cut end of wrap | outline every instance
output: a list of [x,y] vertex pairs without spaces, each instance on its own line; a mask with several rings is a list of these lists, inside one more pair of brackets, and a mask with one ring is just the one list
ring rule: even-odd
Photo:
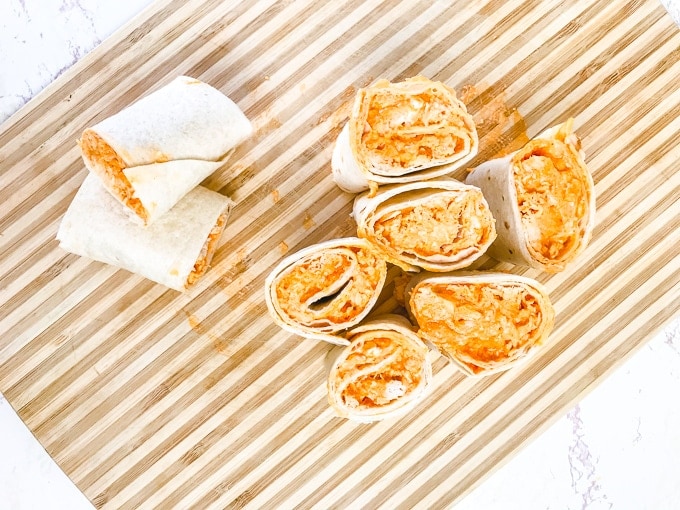
[[353,211],[359,237],[367,239],[390,262],[409,272],[416,272],[422,269],[437,272],[445,272],[467,267],[484,254],[496,237],[495,220],[481,190],[477,187],[461,183],[453,179],[440,178],[429,181],[391,185],[380,188],[374,197],[368,191],[355,198]]
[[396,177],[427,168],[444,165],[460,159],[471,151],[476,130],[474,123],[464,104],[457,99],[455,91],[444,84],[419,76],[399,82],[391,83],[384,79],[358,92],[353,115],[350,119],[350,142],[359,166],[374,174],[386,177]]
[[408,293],[410,313],[419,327],[418,335],[432,344],[446,357],[467,375],[486,375],[511,368],[533,354],[549,335],[554,324],[554,310],[545,289],[537,282],[529,278],[502,273],[461,272],[447,275],[424,275],[416,277],[409,285]]
[[219,243],[219,241],[226,226],[229,214],[232,204],[231,199],[226,208],[220,215],[210,232],[192,269],[187,278],[185,285],[185,289],[192,287],[208,270],[213,257]]
[[470,160],[477,154],[479,142],[473,119],[462,102],[457,99],[455,91],[442,83],[419,76],[401,82],[391,83],[386,80],[380,80],[373,85],[359,90],[348,123],[338,137],[333,155],[332,164],[334,179],[343,190],[354,193],[369,189],[372,183],[376,185],[420,181],[450,174]]
[[328,241],[311,246],[285,258],[271,271],[265,282],[265,298],[270,316],[280,327],[304,337],[322,340],[337,344],[347,344],[346,340],[336,334],[358,324],[370,311],[379,297],[387,275],[387,266],[367,241],[357,238],[342,238]]
[[431,383],[432,373],[428,349],[403,318],[394,316],[383,316],[351,330],[347,335],[351,342],[347,347],[333,350],[329,355],[327,366],[329,371],[327,381],[328,401],[337,416],[359,422],[366,423],[401,416],[416,405],[425,395]]
[[87,129],[83,133],[79,141],[82,156],[86,167],[99,178],[109,192],[132,214],[144,225],[148,224],[149,213],[135,193],[134,189],[123,171],[127,166],[124,160],[101,136],[91,129]]
[[580,140],[573,130],[573,119],[546,130],[517,151],[503,158],[489,161],[479,166],[467,177],[466,182],[481,187],[497,221],[498,239],[487,252],[495,259],[535,268],[551,273],[562,271],[586,248],[591,237],[595,219],[595,191],[592,177],[583,159]]

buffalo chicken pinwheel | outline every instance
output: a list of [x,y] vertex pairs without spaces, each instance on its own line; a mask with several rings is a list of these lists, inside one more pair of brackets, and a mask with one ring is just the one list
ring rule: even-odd
[[339,135],[334,150],[331,163],[334,181],[344,190],[355,193],[384,184],[421,181],[449,174],[472,159],[478,151],[478,137],[474,122],[463,103],[456,96],[455,91],[443,83],[418,76],[400,82],[392,83],[383,79],[357,93],[349,120]]
[[496,259],[543,270],[552,273],[561,271],[585,249],[592,234],[595,218],[595,192],[592,178],[585,164],[580,140],[573,130],[573,118],[566,122],[549,129],[530,141],[521,149],[503,158],[489,161],[479,166],[467,177],[466,182],[482,189],[497,223],[498,240],[489,248],[488,254]]
[[401,316],[387,315],[365,323],[349,331],[346,336],[350,343],[347,347],[337,347],[330,352],[327,359],[329,369],[327,383],[329,404],[337,415],[357,422],[372,422],[398,416],[413,408],[427,393],[431,383],[432,373],[427,347],[415,333],[409,322]]
[[333,334],[356,325],[368,314],[378,298],[385,281],[387,273],[386,263],[366,240],[352,237],[326,241],[306,248],[284,259],[272,271],[265,281],[265,298],[270,314],[278,325],[289,331],[305,337],[323,340],[333,343],[347,345],[348,341]]
[[418,327],[418,335],[435,346],[439,351],[468,375],[485,375],[510,368],[536,350],[551,332],[554,321],[554,311],[546,291],[541,284],[529,278],[510,274],[491,272],[462,272],[436,275],[423,273],[413,278],[407,286],[406,294],[409,313]]
[[355,198],[353,215],[357,223],[358,236],[369,240],[387,260],[407,271],[417,271],[421,268],[437,272],[450,271],[466,267],[483,254],[496,237],[495,222],[488,205],[480,189],[452,179],[440,178],[429,181],[403,184],[381,187],[373,197],[368,191]]

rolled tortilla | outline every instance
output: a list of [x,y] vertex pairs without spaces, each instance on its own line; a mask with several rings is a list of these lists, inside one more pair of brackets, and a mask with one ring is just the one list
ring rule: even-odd
[[393,315],[386,315],[351,329],[346,335],[350,342],[350,346],[334,348],[329,354],[330,363],[327,381],[328,401],[337,416],[364,423],[373,422],[402,415],[411,409],[425,397],[431,385],[432,371],[427,348],[404,317]]
[[554,311],[547,292],[542,285],[532,279],[516,275],[492,272],[461,272],[435,275],[425,273],[415,276],[409,283],[406,291],[409,314],[418,326],[418,335],[435,346],[438,350],[467,375],[486,375],[508,369],[530,355],[550,334],[554,321]]
[[191,191],[170,210],[152,225],[146,228],[132,223],[119,203],[107,192],[98,178],[90,173],[81,186],[63,218],[57,235],[61,248],[75,254],[122,268],[179,291],[184,291],[196,282],[207,270],[227,221],[232,202],[229,198],[200,186]]
[[420,181],[449,174],[469,161],[476,155],[478,148],[478,137],[472,116],[468,113],[464,104],[456,98],[455,91],[441,82],[435,82],[421,76],[417,76],[394,84],[382,79],[373,85],[358,91],[349,120],[337,138],[331,163],[334,180],[343,190],[354,193],[377,188],[378,184],[384,184]]
[[450,271],[468,266],[485,252],[496,237],[495,222],[488,205],[480,189],[448,178],[441,178],[428,181],[385,186],[380,188],[373,197],[370,192],[365,192],[355,198],[353,214],[357,224],[358,236],[369,240],[387,260],[407,271],[417,271],[421,268],[435,272]]
[[180,76],[164,87],[139,100],[127,108],[84,131],[79,142],[83,159],[87,168],[101,179],[105,186],[127,209],[131,219],[139,224],[149,225],[169,210],[186,194],[226,162],[235,147],[251,134],[252,126],[236,104],[213,87],[192,78]]
[[352,237],[326,241],[306,248],[284,259],[271,271],[265,282],[265,298],[270,315],[279,326],[291,332],[305,337],[318,339],[341,345],[348,345],[348,341],[333,334],[357,325],[370,311],[376,302],[386,279],[387,271],[386,264],[366,240]]
[[481,188],[497,221],[497,239],[489,249],[487,254],[498,260],[531,267],[553,273],[561,271],[585,249],[592,235],[595,219],[595,192],[592,177],[585,164],[580,140],[573,130],[573,118],[564,123],[547,130],[529,142],[521,149],[503,158],[489,161],[479,166],[467,177],[466,182]]

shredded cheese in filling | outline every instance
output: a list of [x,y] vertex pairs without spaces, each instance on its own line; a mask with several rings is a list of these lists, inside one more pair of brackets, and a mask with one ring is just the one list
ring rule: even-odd
[[369,103],[361,142],[368,152],[367,157],[373,164],[380,165],[388,164],[392,167],[406,169],[448,159],[464,150],[466,143],[464,136],[469,137],[469,128],[464,121],[467,113],[455,99],[455,93],[451,92],[452,98],[435,89],[427,89],[419,93],[397,93],[392,88],[377,87],[367,92]]
[[109,190],[114,193],[123,204],[130,209],[146,223],[148,219],[148,212],[139,198],[135,196],[134,190],[123,171],[127,166],[114,149],[92,130],[85,130],[79,142],[83,156],[89,161]]
[[426,351],[419,351],[411,347],[400,334],[392,331],[375,331],[362,334],[352,340],[350,353],[336,369],[337,387],[341,388],[341,400],[348,408],[374,408],[384,406],[410,393],[421,384]]
[[[358,247],[349,247],[342,250],[329,249],[302,259],[281,275],[276,284],[276,296],[280,309],[295,321],[307,326],[334,325],[345,324],[363,312],[373,296],[381,278],[380,261],[368,250]],[[348,257],[347,248],[353,253],[353,257]]]
[[583,169],[573,150],[569,145],[560,140],[537,139],[530,142],[516,154],[513,160],[514,178],[522,224],[527,234],[528,247],[531,254],[539,260],[544,262],[564,260],[577,248],[584,233],[584,221],[588,216],[589,198]]
[[429,199],[390,213],[376,219],[374,223],[375,240],[385,247],[387,251],[400,255],[411,255],[421,259],[431,259],[452,258],[464,251],[477,248],[486,244],[493,230],[493,219],[480,191],[468,191],[463,199],[457,194],[443,192],[433,195]]
[[227,213],[225,212],[219,216],[216,222],[208,236],[201,250],[192,270],[188,276],[184,287],[188,288],[192,285],[208,270],[219,240],[225,227],[227,219]]
[[480,364],[499,362],[511,359],[525,345],[533,342],[542,320],[542,313],[537,299],[528,287],[518,285],[456,283],[458,284],[422,284],[416,288],[411,299],[412,309],[420,328],[420,334],[457,359]]

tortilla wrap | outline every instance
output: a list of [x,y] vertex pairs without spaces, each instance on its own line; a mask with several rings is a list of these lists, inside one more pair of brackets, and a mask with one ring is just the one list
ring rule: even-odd
[[170,209],[187,193],[226,162],[235,147],[251,134],[253,127],[237,105],[215,88],[192,78],[180,76],[164,87],[139,100],[127,108],[84,131],[79,142],[83,159],[87,168],[101,179],[105,186],[127,209],[132,220],[139,224],[150,225]]
[[335,145],[331,163],[333,179],[343,190],[354,193],[376,188],[380,184],[386,184],[421,181],[449,174],[469,161],[476,155],[479,142],[473,119],[462,102],[456,98],[456,91],[440,82],[435,82],[421,76],[417,76],[394,84],[382,79],[373,85],[358,91],[349,120],[339,135]]
[[377,301],[387,275],[386,261],[382,260],[366,240],[352,237],[326,241],[306,248],[285,258],[271,272],[265,280],[265,298],[270,315],[279,326],[286,330],[304,337],[322,340],[341,345],[349,345],[348,341],[334,334],[354,326],[366,316]]
[[436,275],[423,273],[412,278],[406,289],[407,309],[412,319],[418,326],[418,335],[434,346],[463,372],[469,375],[486,375],[508,369],[526,359],[545,341],[552,330],[554,322],[554,311],[547,292],[541,284],[532,279],[517,275],[494,272],[476,272],[470,271]]
[[373,197],[369,191],[355,197],[353,212],[359,237],[369,240],[387,260],[407,271],[417,271],[421,268],[435,272],[450,271],[468,266],[483,254],[496,237],[495,222],[488,205],[480,189],[449,178],[441,178],[429,181],[382,186]]
[[169,211],[148,228],[131,223],[124,209],[106,190],[97,177],[89,173],[76,195],[61,222],[57,236],[61,248],[75,254],[122,268],[179,291],[184,291],[192,285],[206,272],[225,226],[232,203],[229,198],[200,186],[193,189]]
[[337,416],[364,423],[373,422],[402,415],[411,409],[427,395],[432,381],[432,370],[427,347],[415,333],[410,323],[403,317],[395,315],[386,315],[351,329],[346,336],[351,343],[347,346],[334,348],[327,357],[328,375],[327,379],[328,401]]
[[466,182],[481,188],[497,221],[497,239],[489,249],[487,254],[498,260],[531,267],[553,273],[561,271],[585,249],[592,235],[595,219],[595,191],[592,177],[585,164],[580,140],[573,130],[573,118],[568,121],[547,130],[529,142],[521,149],[503,158],[489,161],[479,166],[467,177]]

